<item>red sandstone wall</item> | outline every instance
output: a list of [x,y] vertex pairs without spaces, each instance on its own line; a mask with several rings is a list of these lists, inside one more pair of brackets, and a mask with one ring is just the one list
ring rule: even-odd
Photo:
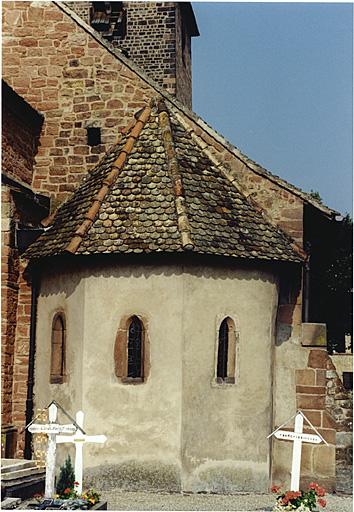
[[[189,37],[184,54],[184,59],[182,59],[182,20],[179,4],[174,2],[148,2],[123,2],[124,7],[127,13],[127,30],[125,38],[116,38],[111,42],[119,48],[126,50],[130,58],[144,70],[153,79],[171,94],[176,96],[186,106],[191,107],[192,101],[192,87],[190,49],[191,45]],[[69,1],[65,3],[80,16],[85,22],[89,23],[90,2]]]
[[[154,93],[147,85],[76,24],[73,20],[52,3],[45,5],[26,2],[3,2],[3,75],[5,80],[36,109],[44,113],[45,119],[35,164],[33,187],[36,191],[50,194],[59,203],[73,190],[88,167],[97,163],[100,157],[116,140],[120,129],[130,123],[134,114]],[[93,125],[101,127],[103,144],[89,148],[85,127]]]
[[16,308],[18,292],[18,260],[16,252],[13,248],[12,236],[11,234],[12,228],[11,224],[14,213],[14,206],[10,191],[6,186],[2,186],[2,229],[1,240],[2,244],[1,257],[1,304],[2,308],[1,321],[1,373],[2,426],[6,426],[12,424],[12,392],[14,361],[15,330],[16,328]]
[[[296,370],[295,376],[296,380],[297,407],[303,411],[305,415],[327,442],[329,446],[321,445],[316,446],[310,445],[303,446],[302,463],[306,473],[301,480],[307,484],[312,480],[321,478],[328,491],[336,490],[340,483],[335,479],[336,465],[341,452],[336,449],[336,431],[348,430],[348,421],[351,430],[351,416],[352,410],[345,414],[344,425],[341,423],[336,400],[342,398],[345,394],[333,364],[326,349],[310,349],[307,368],[300,370]],[[306,428],[304,430],[310,433],[312,429]],[[332,477],[327,476],[332,472]],[[327,475],[325,478],[320,475]]]
[[9,109],[5,102],[2,112],[2,171],[10,176],[27,184],[31,184],[32,180],[33,167],[35,147],[35,137],[33,131],[33,127],[24,120],[22,116],[18,115],[15,111]]
[[[21,324],[24,311],[28,312],[25,305],[21,305],[17,311],[19,283],[19,256],[15,244],[15,222],[20,216],[11,190],[7,185],[2,185],[2,279],[1,283],[2,321],[2,384],[1,388],[2,408],[2,426],[8,426],[13,422],[12,407],[12,398],[13,388],[17,392],[16,383],[14,386],[14,372],[16,373],[19,360],[16,353],[16,345],[15,338],[16,330],[21,325],[20,332],[28,329]],[[2,171],[11,177],[30,185],[32,180],[34,156],[37,149],[37,135],[40,129],[40,117],[20,98],[4,85],[3,92],[2,125]],[[31,212],[27,212],[29,219]]]
[[[31,284],[25,276],[26,262],[20,261],[18,302],[14,352],[15,356],[14,364],[13,381],[12,416],[12,423],[20,430],[24,427],[25,423],[26,400],[27,394],[28,358],[29,351],[30,331],[31,295]],[[24,446],[24,433],[18,435],[17,456],[22,457]]]

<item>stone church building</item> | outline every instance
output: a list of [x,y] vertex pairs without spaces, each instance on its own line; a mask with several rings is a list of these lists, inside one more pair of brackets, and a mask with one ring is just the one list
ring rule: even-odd
[[326,350],[326,325],[311,318],[311,270],[309,244],[334,229],[336,212],[258,165],[216,132],[192,111],[191,39],[200,35],[192,8],[189,2],[15,2],[3,2],[3,119],[2,388],[3,456],[31,458],[31,436],[22,429],[53,398],[73,415],[80,409],[85,412],[85,432],[107,435],[106,445],[85,447],[85,475],[92,481],[133,488],[217,492],[266,491],[272,482],[289,482],[292,444],[266,437],[300,408],[328,443],[303,448],[302,473],[304,483],[315,479],[331,490],[338,488],[338,434],[351,428],[346,391]]

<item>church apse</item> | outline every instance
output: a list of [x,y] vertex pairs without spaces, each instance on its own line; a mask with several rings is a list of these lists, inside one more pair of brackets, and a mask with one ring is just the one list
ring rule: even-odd
[[[168,265],[161,258],[150,265],[142,263],[117,265],[107,262],[90,265],[90,271],[67,272],[64,262],[56,266],[55,273],[47,269],[43,276],[38,306],[39,322],[37,331],[36,408],[48,402],[49,366],[48,338],[52,325],[52,311],[62,309],[66,311],[67,377],[64,384],[50,384],[50,396],[66,407],[86,410],[86,431],[97,429],[108,437],[105,446],[87,446],[85,459],[86,473],[91,484],[106,481],[103,476],[122,488],[151,489],[226,492],[255,489],[266,491],[268,483],[269,459],[267,434],[271,419],[271,378],[270,365],[274,332],[277,285],[271,271],[237,266],[231,270],[217,264],[210,266],[175,262]],[[116,377],[116,350],[117,320],[126,318],[122,325],[129,332],[133,311],[143,320],[150,344],[150,368],[148,378],[138,385]],[[238,378],[233,382],[219,383],[215,381],[215,349],[222,317],[237,318],[239,327]],[[78,307],[82,307],[79,323],[76,318]],[[248,306],[251,300],[254,304],[251,311]],[[77,286],[72,287],[74,274]],[[274,323],[270,329],[269,318]]]

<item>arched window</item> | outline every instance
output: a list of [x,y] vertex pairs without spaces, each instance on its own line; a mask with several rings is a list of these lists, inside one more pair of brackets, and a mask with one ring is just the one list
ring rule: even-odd
[[50,383],[63,383],[65,374],[65,349],[66,339],[65,317],[63,313],[57,313],[53,319],[52,325],[51,348],[51,358],[50,379]]
[[134,315],[122,319],[116,338],[114,358],[115,364],[115,373],[121,383],[140,383],[146,381],[149,369],[149,346],[146,328],[146,322],[140,316]]
[[129,327],[128,333],[127,354],[127,377],[134,378],[141,378],[143,373],[142,370],[142,330],[142,324],[138,317],[134,316],[131,320]]
[[220,324],[218,335],[217,357],[216,378],[217,382],[222,383],[235,383],[236,357],[236,334],[235,325],[231,318],[227,317]]

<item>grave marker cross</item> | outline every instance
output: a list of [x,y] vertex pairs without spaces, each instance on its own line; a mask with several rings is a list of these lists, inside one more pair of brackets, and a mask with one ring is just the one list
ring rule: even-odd
[[[319,444],[323,441],[327,444],[323,438],[304,415],[301,411],[296,413],[295,420],[295,427],[293,433],[292,431],[280,430],[290,419],[268,436],[268,438],[274,435],[277,439],[293,441],[292,465],[291,474],[291,482],[290,491],[299,491],[302,442]],[[304,418],[317,433],[319,435],[313,434],[309,434],[303,433],[303,422]]]
[[[57,436],[57,443],[62,443],[71,442],[75,444],[75,479],[78,484],[75,490],[80,494],[82,493],[83,473],[83,444],[88,442],[99,443],[104,443],[108,438],[104,435],[85,435],[81,430],[77,430],[74,435],[69,436],[63,435]],[[84,418],[84,414],[82,411],[78,411],[76,415],[76,422],[80,428],[83,428]]]
[[27,429],[32,433],[45,433],[48,437],[48,444],[46,458],[46,467],[45,490],[45,498],[52,498],[54,495],[55,471],[56,449],[56,441],[58,434],[63,433],[71,434],[75,432],[76,428],[73,424],[61,425],[56,423],[57,413],[57,407],[53,402],[49,407],[48,411],[49,423],[47,424],[31,424]]

